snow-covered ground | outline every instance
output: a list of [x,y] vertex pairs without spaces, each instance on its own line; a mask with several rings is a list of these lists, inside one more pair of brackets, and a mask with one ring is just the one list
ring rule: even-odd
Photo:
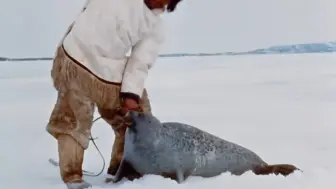
[[[160,58],[151,72],[147,84],[155,115],[163,121],[179,121],[189,123],[223,138],[240,144],[253,150],[270,163],[293,163],[303,170],[288,177],[276,176],[257,176],[247,173],[239,177],[226,174],[217,177],[205,179],[191,177],[184,183],[179,185],[173,181],[156,176],[148,176],[132,182],[126,181],[116,185],[103,183],[105,175],[85,178],[93,184],[93,188],[147,189],[186,188],[201,189],[210,188],[221,189],[225,188],[236,189],[256,188],[261,189],[334,189],[336,174],[336,115],[336,54],[295,54],[291,55],[270,55],[175,58]],[[58,189],[65,188],[60,179],[58,169],[48,164],[48,158],[57,158],[56,141],[45,132],[45,127],[56,98],[56,93],[51,84],[49,73],[51,62],[4,62],[0,64],[0,118],[2,123],[0,129],[1,136],[0,149],[0,189]],[[93,128],[93,135],[100,138],[96,141],[108,162],[114,135],[110,127],[102,121],[98,121]],[[102,162],[91,144],[85,156],[84,169],[95,172],[100,170]]]

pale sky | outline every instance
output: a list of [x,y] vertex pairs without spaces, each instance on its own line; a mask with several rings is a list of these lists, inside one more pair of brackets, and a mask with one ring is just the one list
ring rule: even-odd
[[[211,52],[244,51],[273,45],[330,41],[336,41],[336,0],[330,0],[207,0],[183,0],[174,13],[163,16],[166,27],[166,41],[162,48],[162,53],[196,52]],[[0,44],[0,56],[20,57],[31,56],[53,56],[56,46],[68,25],[82,6],[85,0],[0,0],[1,7],[0,18],[1,27]]]

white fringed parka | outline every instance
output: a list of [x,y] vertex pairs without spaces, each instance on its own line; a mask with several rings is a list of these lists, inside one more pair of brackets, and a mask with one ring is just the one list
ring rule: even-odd
[[[109,82],[121,83],[121,93],[130,93],[141,97],[149,70],[154,64],[158,56],[159,50],[164,38],[160,14],[163,12],[159,10],[151,10],[145,5],[144,0],[89,0],[85,6],[85,10],[79,14],[73,23],[71,31],[64,37],[63,44],[64,49],[72,58],[76,60],[98,77]],[[129,57],[127,52],[131,52]]]

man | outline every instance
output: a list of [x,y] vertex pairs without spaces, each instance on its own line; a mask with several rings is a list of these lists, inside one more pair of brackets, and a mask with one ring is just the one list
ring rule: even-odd
[[[153,65],[158,55],[159,48],[163,41],[163,31],[161,25],[160,14],[164,12],[173,12],[180,0],[89,0],[83,10],[77,17],[62,40],[58,48],[52,65],[51,76],[53,80],[53,84],[58,93],[57,101],[52,112],[46,130],[57,139],[60,165],[60,174],[63,181],[67,184],[68,188],[87,188],[92,186],[82,179],[82,167],[84,151],[88,148],[89,136],[91,129],[94,110],[96,106],[103,119],[114,129],[115,137],[108,174],[115,175],[123,153],[125,127],[123,123],[123,115],[129,110],[141,111],[151,114],[151,106],[144,86],[149,70]],[[125,55],[131,50],[130,57]]]

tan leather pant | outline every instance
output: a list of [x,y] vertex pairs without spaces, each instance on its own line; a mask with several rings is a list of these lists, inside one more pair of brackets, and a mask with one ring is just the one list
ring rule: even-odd
[[[54,137],[58,140],[58,145],[60,164],[60,170],[62,178],[64,182],[80,181],[82,178],[82,167],[84,151],[88,148],[89,139],[95,107],[98,106],[98,111],[102,117],[112,128],[115,134],[115,138],[112,151],[110,166],[108,171],[111,175],[115,172],[123,154],[124,136],[126,130],[117,128],[120,123],[120,116],[116,115],[115,111],[121,104],[119,96],[120,88],[120,84],[116,83],[112,83],[102,80],[97,77],[75,60],[68,55],[61,46],[57,50],[53,63],[51,73],[53,84],[58,93],[57,100],[55,105],[51,113],[50,119],[46,129]],[[151,106],[145,89],[141,101],[141,105],[144,112],[151,113]]]

